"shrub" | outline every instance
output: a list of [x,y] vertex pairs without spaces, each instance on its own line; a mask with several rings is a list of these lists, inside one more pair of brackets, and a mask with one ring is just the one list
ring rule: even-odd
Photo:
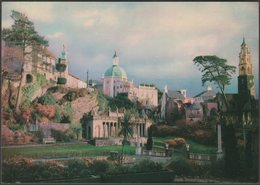
[[56,65],[56,70],[60,72],[64,72],[66,69],[66,64],[58,63]]
[[46,93],[46,94],[42,96],[38,99],[38,103],[42,104],[43,105],[55,105],[56,104],[56,100],[54,98],[50,93]]
[[57,79],[57,84],[61,84],[62,85],[66,84],[67,80],[66,78],[60,77]]
[[166,143],[168,143],[170,147],[179,148],[181,148],[185,145],[186,141],[184,138],[176,138],[172,140],[166,140]]
[[55,106],[53,105],[48,105],[36,104],[35,107],[36,113],[37,111],[40,115],[45,116],[49,118],[53,118],[55,116],[56,110]]
[[149,128],[148,131],[148,137],[146,147],[147,150],[152,150],[153,146],[152,130],[152,129]]
[[143,160],[136,164],[132,167],[132,171],[137,172],[150,172],[159,171],[163,169],[163,166],[159,163],[146,159],[144,160]]
[[176,161],[172,161],[168,167],[168,168],[172,170],[177,174],[175,175],[184,176],[188,176],[193,175],[193,172],[191,164],[186,160],[181,159],[181,160]]
[[31,120],[32,119],[32,115],[33,109],[30,107],[26,107],[28,108],[24,108],[21,113],[21,117],[24,122],[27,122]]
[[54,137],[56,141],[61,142],[69,142],[73,139],[73,135],[72,135],[67,131],[64,132],[53,129],[51,129],[51,133],[52,137]]
[[54,93],[58,92],[63,94],[68,92],[68,88],[63,86],[54,86],[49,88],[48,88],[47,92],[50,93],[48,92]]
[[34,138],[35,138],[37,143],[42,143],[44,135],[42,130],[38,130],[40,131],[35,131],[34,134]]
[[58,123],[60,123],[62,119],[62,115],[63,116],[60,108],[58,107],[56,107],[56,113],[55,111],[54,121]]
[[92,174],[99,175],[103,175],[107,173],[109,171],[110,167],[110,163],[108,161],[102,160],[94,160],[92,164],[90,164],[89,168]]
[[83,177],[90,174],[90,172],[87,165],[82,160],[74,159],[75,160],[70,160],[65,163],[66,166],[65,171],[65,176],[68,177],[79,177],[77,176]]

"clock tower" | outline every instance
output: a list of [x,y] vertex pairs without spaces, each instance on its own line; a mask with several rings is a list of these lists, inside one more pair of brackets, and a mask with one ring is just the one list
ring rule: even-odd
[[239,66],[238,87],[238,93],[240,97],[240,98],[244,99],[244,100],[249,98],[252,96],[255,98],[256,93],[255,88],[254,77],[252,72],[252,68],[251,53],[250,53],[247,45],[245,42],[245,38],[243,38],[243,42],[241,45],[241,50],[239,54]]

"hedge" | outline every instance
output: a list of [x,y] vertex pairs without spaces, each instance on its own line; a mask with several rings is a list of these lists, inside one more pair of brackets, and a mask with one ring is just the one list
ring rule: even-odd
[[62,85],[66,84],[67,80],[66,78],[60,77],[59,77],[57,81],[57,84],[64,84]]

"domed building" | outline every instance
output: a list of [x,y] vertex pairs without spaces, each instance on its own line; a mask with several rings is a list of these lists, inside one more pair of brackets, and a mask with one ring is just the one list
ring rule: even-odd
[[103,80],[103,91],[104,95],[112,97],[114,97],[119,93],[128,93],[133,85],[133,83],[128,81],[127,79],[127,75],[125,71],[122,67],[119,66],[119,58],[116,52],[115,53],[113,57],[113,62],[111,67],[107,69],[104,75]]

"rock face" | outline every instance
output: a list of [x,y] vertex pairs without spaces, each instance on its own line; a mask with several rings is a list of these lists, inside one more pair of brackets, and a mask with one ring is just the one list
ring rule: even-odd
[[75,113],[73,117],[75,122],[80,122],[80,119],[83,117],[84,113],[87,113],[91,111],[97,112],[98,110],[98,103],[96,97],[90,95],[86,95],[86,96],[78,98],[75,100],[71,102],[71,106]]

